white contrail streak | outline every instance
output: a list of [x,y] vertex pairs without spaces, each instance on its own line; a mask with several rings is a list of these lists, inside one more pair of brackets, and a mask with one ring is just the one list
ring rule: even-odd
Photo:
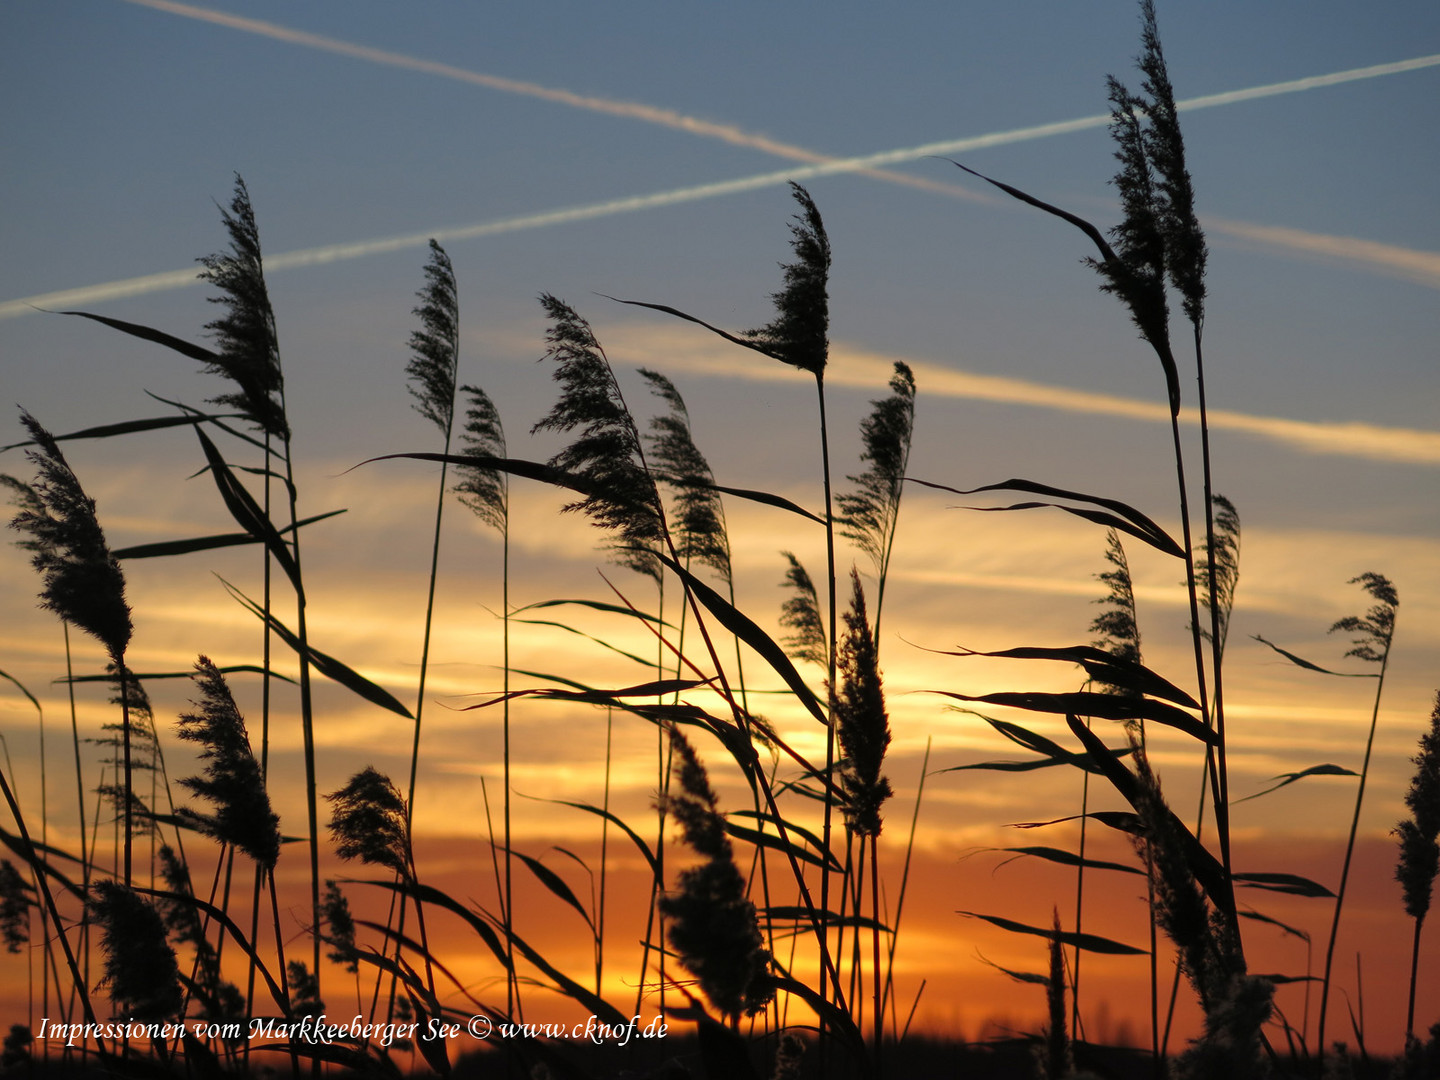
[[[810,164],[745,177],[464,226],[428,230],[390,237],[317,247],[270,256],[266,266],[272,270],[310,266],[424,246],[430,238],[448,243],[668,206],[836,174],[860,172],[927,157],[952,155],[1091,129],[1108,125],[1108,113],[1093,116],[846,158],[832,158]],[[196,283],[195,271],[189,269],[160,273],[0,302],[0,319],[24,315],[36,309],[66,307],[174,289]],[[1397,62],[1182,100],[1176,106],[1189,111],[1440,66],[1440,53]],[[1348,259],[1390,267],[1405,265],[1412,280],[1440,288],[1435,254],[1359,240],[1345,252]],[[1314,251],[1341,239],[1257,226],[1249,235],[1272,245]],[[128,0],[153,6],[171,6],[168,0]]]

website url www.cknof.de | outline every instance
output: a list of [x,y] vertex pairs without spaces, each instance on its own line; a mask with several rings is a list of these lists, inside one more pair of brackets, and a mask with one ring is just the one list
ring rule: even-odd
[[366,1022],[359,1014],[348,1021],[332,1021],[324,1014],[291,1021],[278,1018],[254,1018],[248,1021],[176,1021],[160,1023],[121,1020],[96,1023],[57,1023],[42,1018],[37,1037],[43,1041],[62,1041],[69,1045],[83,1044],[87,1039],[108,1040],[148,1038],[169,1041],[188,1033],[198,1038],[263,1039],[327,1045],[335,1042],[370,1041],[386,1046],[402,1040],[450,1040],[466,1035],[478,1039],[561,1039],[623,1046],[634,1040],[665,1038],[669,1027],[661,1015],[642,1023],[639,1014],[620,1024],[606,1022],[593,1015],[583,1022],[534,1024],[495,1020],[480,1013],[462,1021],[433,1016],[422,1023]]

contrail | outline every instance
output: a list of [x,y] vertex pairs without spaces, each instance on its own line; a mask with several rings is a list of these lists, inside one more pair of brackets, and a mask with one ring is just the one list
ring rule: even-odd
[[[668,110],[580,95],[458,68],[164,0],[126,0],[133,3],[357,57],[620,116],[640,119],[811,162],[802,166],[745,177],[464,226],[428,230],[390,237],[317,247],[270,256],[266,261],[270,270],[304,267],[423,246],[431,239],[452,242],[668,206],[836,174],[866,172],[927,157],[951,155],[1104,127],[1110,122],[1109,113],[852,157],[834,158]],[[198,283],[194,271],[187,268],[0,302],[0,320],[27,314],[34,310],[86,304],[169,290]],[[1412,59],[1180,100],[1176,108],[1191,111],[1440,66],[1440,53]],[[1402,262],[1427,285],[1433,281],[1412,271],[1434,255],[1372,242],[1364,251],[1352,250],[1350,257],[1386,266]],[[1264,239],[1273,245],[1316,250],[1299,231],[1272,229]],[[953,193],[965,191],[952,185],[930,185]],[[886,173],[886,180],[903,175]]]

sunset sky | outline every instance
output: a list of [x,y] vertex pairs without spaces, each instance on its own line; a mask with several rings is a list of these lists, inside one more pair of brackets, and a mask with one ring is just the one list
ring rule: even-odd
[[[403,372],[427,237],[440,237],[455,263],[463,322],[461,380],[484,386],[502,412],[512,456],[545,460],[562,444],[528,432],[554,400],[537,294],[555,293],[591,321],[642,424],[654,410],[634,367],[660,369],[679,386],[718,481],[822,508],[813,379],[659,314],[613,304],[606,295],[672,305],[736,332],[765,323],[788,249],[789,177],[802,179],[824,215],[834,252],[828,385],[836,480],[859,471],[857,426],[899,359],[913,366],[919,391],[911,476],[966,489],[1016,476],[1124,500],[1179,531],[1163,376],[1118,304],[1099,292],[1082,234],[963,175],[947,156],[1108,227],[1116,222],[1104,75],[1138,85],[1134,3],[531,4],[118,0],[11,0],[0,14],[0,382],[4,396],[58,433],[167,411],[145,392],[200,405],[220,389],[178,355],[42,309],[80,308],[199,340],[215,309],[192,283],[196,259],[226,246],[217,209],[243,174],[259,220],[282,349],[302,514],[348,509],[303,534],[312,640],[414,706],[436,481],[433,465],[365,458],[438,448],[435,430],[410,408]],[[1212,245],[1205,349],[1217,489],[1238,507],[1245,533],[1226,683],[1235,797],[1315,763],[1359,768],[1374,682],[1304,673],[1250,638],[1260,634],[1327,667],[1367,671],[1326,628],[1370,603],[1351,578],[1370,570],[1392,578],[1402,600],[1365,807],[1355,897],[1337,955],[1353,999],[1355,951],[1362,950],[1370,1044],[1393,1048],[1410,947],[1388,840],[1440,677],[1440,187],[1440,7],[1414,0],[1367,8],[1337,1],[1162,3],[1158,14],[1202,215]],[[977,515],[958,498],[913,487],[906,494],[885,614],[882,658],[894,727],[888,867],[900,863],[927,739],[931,771],[1022,754],[931,692],[1078,688],[1076,670],[927,652],[1089,642],[1106,542],[1101,528],[1054,511]],[[980,849],[1027,843],[1074,844],[1075,832],[1017,833],[1004,826],[1076,813],[1079,779],[1050,772],[932,774],[921,807],[915,900],[899,945],[904,1001],[929,977],[916,1024],[973,1035],[999,1013],[1029,1025],[1044,1002],[978,960],[1040,971],[1044,951],[953,913],[998,910],[1034,925],[1074,913],[1069,872],[1011,865]],[[458,711],[500,688],[498,540],[453,500],[447,508],[415,827],[437,854],[487,835],[479,778],[499,807],[499,710]],[[64,445],[115,547],[233,530],[188,431]],[[201,651],[223,664],[257,662],[257,625],[214,576],[259,595],[254,549],[127,563],[139,671],[184,670]],[[594,533],[557,492],[518,480],[512,484],[512,606],[571,597],[654,606],[650,583],[606,561]],[[1237,867],[1337,878],[1354,781],[1319,777],[1236,807]],[[0,666],[42,698],[51,770],[70,756],[60,628],[34,605],[35,576],[9,544],[0,555]],[[514,709],[518,793],[600,802],[604,714],[523,703]],[[823,533],[771,508],[728,502],[739,606],[774,629],[786,549],[823,572]],[[322,792],[367,764],[404,776],[412,729],[329,684],[319,691]],[[1189,687],[1183,569],[1138,545],[1131,551],[1147,664]],[[645,670],[559,628],[515,626],[511,666],[616,687],[644,680]],[[615,721],[611,803],[626,820],[653,822],[655,732],[623,717]],[[35,710],[3,684],[0,720],[26,811],[39,820]],[[596,819],[517,798],[518,847],[591,843]],[[1201,760],[1192,741],[1159,738],[1153,755],[1176,807],[1194,807]],[[556,608],[539,614],[647,655],[651,640],[605,615]],[[1096,964],[1111,1016],[1140,1017],[1143,977]],[[1330,904],[1259,898],[1257,907],[1311,928],[1320,957]],[[823,757],[822,730],[779,695],[760,709]],[[73,774],[51,772],[52,840],[73,838]],[[1257,970],[1303,973],[1305,953],[1256,932]],[[275,776],[301,776],[298,724],[274,731]],[[305,831],[302,789],[276,785],[286,833]],[[188,695],[173,681],[151,687],[163,732]],[[1440,1016],[1439,963],[1422,986],[1416,1023]],[[82,729],[112,716],[93,687],[79,699]],[[1066,741],[1063,724],[992,710]],[[32,467],[11,449],[0,470],[30,480]],[[256,681],[238,678],[241,704],[258,716]],[[101,653],[77,638],[79,668],[96,671]],[[742,794],[709,745],[723,796]],[[0,445],[23,439],[17,413],[0,425]],[[1136,937],[1117,906],[1108,932]],[[1279,999],[1299,1027],[1300,990]]]

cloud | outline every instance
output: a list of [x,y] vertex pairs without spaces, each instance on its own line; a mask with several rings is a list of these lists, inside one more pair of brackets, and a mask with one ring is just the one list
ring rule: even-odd
[[1440,254],[1355,238],[1314,233],[1286,227],[1260,225],[1206,216],[1204,226],[1208,232],[1223,234],[1254,245],[1313,256],[1320,261],[1359,268],[1395,277],[1440,290]]
[[[832,344],[832,362],[826,373],[827,384],[873,390],[885,385],[898,359],[910,364],[923,395],[1047,409],[1074,414],[1100,415],[1152,423],[1169,424],[1169,408],[1163,403],[1007,377],[968,372],[909,357],[865,351],[840,343]],[[1320,422],[1211,409],[1208,413],[1210,429],[1235,431],[1263,438],[1301,452],[1419,465],[1440,466],[1440,431],[1387,427],[1358,422]],[[779,364],[739,357],[735,349],[660,328],[642,332],[628,326],[610,336],[641,364],[648,358],[699,374],[753,381],[793,381],[794,371]],[[1199,418],[1188,408],[1181,415],[1192,423]]]

